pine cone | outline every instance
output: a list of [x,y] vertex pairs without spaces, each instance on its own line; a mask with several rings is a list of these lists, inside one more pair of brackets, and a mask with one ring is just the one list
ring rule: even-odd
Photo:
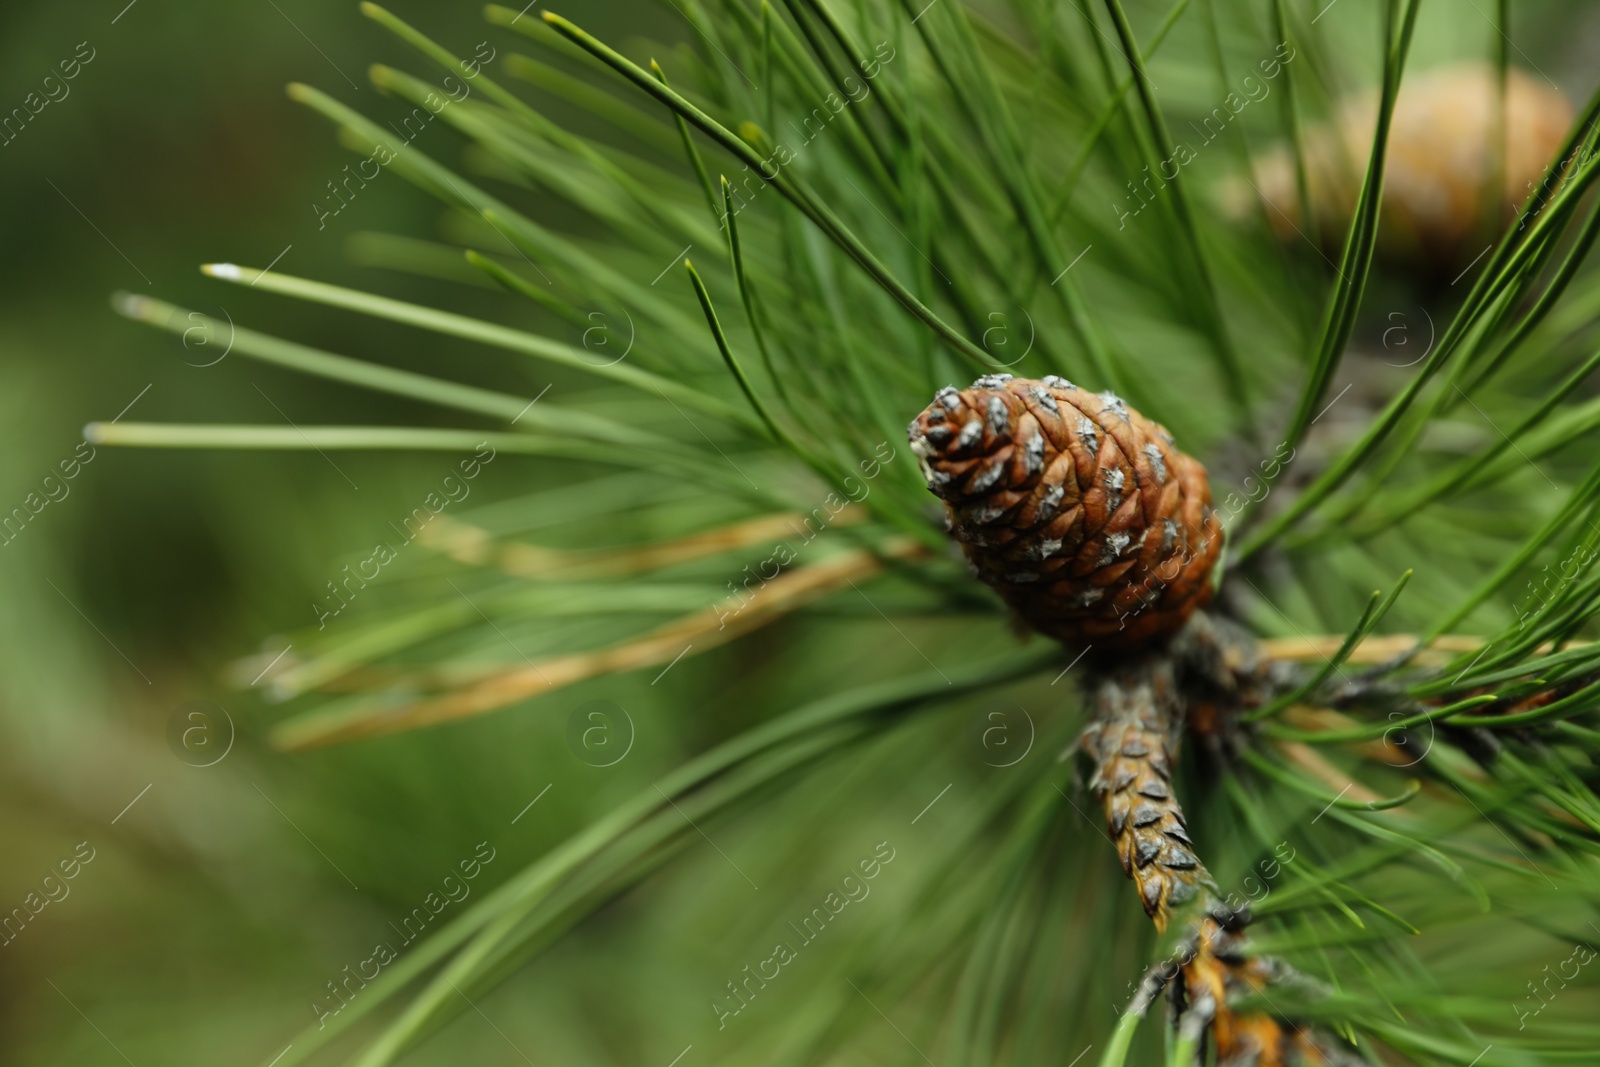
[[[1379,249],[1392,259],[1448,270],[1477,254],[1484,242],[1478,235],[1490,209],[1485,197],[1498,199],[1496,224],[1503,228],[1532,193],[1561,146],[1573,120],[1573,108],[1560,91],[1514,68],[1508,72],[1504,112],[1504,153],[1494,151],[1500,117],[1500,85],[1497,70],[1484,64],[1461,64],[1406,77],[1394,108],[1380,211]],[[1335,122],[1314,127],[1304,136],[1308,189],[1313,218],[1309,225],[1301,219],[1293,156],[1287,146],[1270,151],[1254,161],[1255,184],[1266,204],[1268,221],[1281,241],[1298,242],[1308,235],[1327,248],[1340,248],[1356,202],[1375,131],[1378,95],[1370,90],[1341,104]],[[1232,212],[1238,217],[1255,191],[1236,184],[1230,194]]]
[[1210,492],[1204,466],[1174,447],[1170,435],[1110,393],[1092,394],[1055,375],[1037,381],[996,374],[980,378],[965,392],[947,386],[908,429],[930,489],[947,503],[950,527],[974,569],[1032,627],[1060,641],[1103,649],[1136,645],[1171,634],[1211,595],[1207,578],[1222,546],[1222,530],[1210,507]]

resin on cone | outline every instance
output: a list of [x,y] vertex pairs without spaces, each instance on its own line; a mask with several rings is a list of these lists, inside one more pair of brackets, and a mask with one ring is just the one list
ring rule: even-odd
[[[1446,268],[1473,258],[1485,243],[1484,228],[1493,212],[1496,231],[1504,228],[1533,193],[1560,150],[1573,121],[1573,110],[1566,96],[1543,80],[1512,68],[1506,74],[1502,136],[1501,84],[1495,67],[1475,63],[1444,67],[1405,77],[1394,108],[1380,210],[1379,250],[1391,259]],[[1312,222],[1303,221],[1292,150],[1285,145],[1254,160],[1255,181],[1270,225],[1280,240],[1296,243],[1309,236],[1327,248],[1340,247],[1352,216],[1374,137],[1379,99],[1373,90],[1340,104],[1334,122],[1310,128],[1303,137]],[[1255,191],[1237,184],[1227,192],[1230,213],[1242,218]]]
[[1169,434],[1111,393],[1092,393],[1054,375],[1031,381],[997,373],[980,378],[967,390],[946,387],[908,429],[930,489],[946,503],[951,529],[974,569],[1032,627],[1060,641],[1103,649],[1141,644],[1171,634],[1210,596],[1209,573],[1222,547],[1222,529],[1211,508],[1209,484],[1202,465],[1175,447]]

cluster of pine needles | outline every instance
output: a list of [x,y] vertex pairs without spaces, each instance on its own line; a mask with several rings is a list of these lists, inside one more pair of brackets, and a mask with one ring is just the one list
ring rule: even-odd
[[[843,966],[854,987],[723,1035],[707,1011],[695,1058],[813,1063],[844,1055],[889,1012],[908,1041],[875,1045],[874,1058],[937,1063],[1196,1062],[1196,1045],[1155,1017],[1109,1012],[1159,952],[1060,752],[1084,724],[1060,648],[1010,637],[999,602],[965,574],[905,445],[905,423],[942,386],[1000,370],[1115,390],[1207,463],[1218,501],[1238,492],[1216,603],[1306,669],[1303,685],[1249,714],[1245,745],[1180,769],[1195,840],[1224,891],[1252,898],[1251,944],[1307,978],[1254,1007],[1338,1033],[1367,1062],[1500,1066],[1592,1062],[1600,1037],[1592,993],[1546,982],[1547,967],[1593,937],[1600,892],[1600,647],[1589,640],[1600,604],[1600,471],[1591,448],[1600,408],[1589,384],[1600,279],[1582,266],[1596,232],[1600,95],[1581,109],[1565,150],[1517,221],[1450,294],[1427,355],[1396,374],[1363,349],[1363,322],[1390,312],[1374,260],[1388,121],[1418,33],[1418,0],[1338,7],[1197,0],[1125,13],[1121,0],[672,0],[686,46],[609,45],[557,13],[487,7],[499,59],[478,72],[465,64],[483,30],[444,24],[435,39],[371,3],[362,11],[420,54],[420,74],[375,65],[372,84],[436,127],[403,145],[392,126],[306,84],[289,93],[335,126],[342,143],[447,205],[441,239],[361,233],[352,258],[448,283],[502,289],[504,315],[489,319],[246,265],[206,268],[220,280],[393,323],[515,354],[528,388],[489,387],[470,366],[421,373],[232,325],[230,354],[437,407],[432,425],[94,424],[96,442],[165,448],[428,451],[538,457],[563,483],[429,522],[403,568],[323,630],[308,624],[267,677],[289,710],[272,737],[294,751],[490,714],[616,671],[656,672],[775,624],[812,617],[781,652],[801,664],[825,622],[864,617],[901,650],[894,621],[973,634],[925,669],[878,677],[861,665],[813,679],[814,702],[749,710],[737,730],[506,881],[389,967],[324,1028],[310,1028],[278,1062],[290,1067],[365,1020],[355,1063],[390,1064],[601,906],[642,883],[724,821],[864,752],[876,760],[1005,691],[1040,710],[1038,754],[997,778],[944,840],[917,893],[862,934]],[[1263,219],[1225,220],[1208,186],[1245,169],[1251,151],[1286,140],[1361,82],[1381,84],[1377,132],[1349,230],[1331,256],[1275,244]],[[1295,49],[1271,103],[1231,129],[1133,219],[1119,217],[1130,187],[1169,155],[1183,100],[1216,100],[1283,41]],[[118,310],[158,327],[190,329],[197,318],[152,298],[127,297]],[[1502,41],[1507,5],[1483,5],[1485,40]],[[794,556],[748,580],[776,541]],[[1262,493],[1260,460],[1291,455]],[[472,90],[440,106],[442,77]]]

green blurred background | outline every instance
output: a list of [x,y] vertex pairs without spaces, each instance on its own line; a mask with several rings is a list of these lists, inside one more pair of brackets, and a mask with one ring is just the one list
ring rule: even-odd
[[[7,911],[61,884],[43,882],[84,841],[95,857],[0,952],[0,1063],[265,1063],[314,1017],[308,1003],[485,840],[496,856],[472,885],[479,894],[641,783],[648,737],[628,764],[606,772],[575,760],[563,740],[567,710],[598,693],[576,691],[548,713],[303,758],[277,757],[259,742],[272,707],[223,677],[238,656],[289,643],[273,635],[311,623],[311,598],[436,484],[446,465],[438,456],[338,456],[338,471],[317,456],[100,450],[0,553],[0,900]],[[440,208],[396,176],[383,176],[321,232],[311,205],[353,157],[337,146],[329,126],[284,96],[285,83],[305,80],[381,118],[405,112],[367,83],[369,62],[416,62],[350,4],[282,0],[221,4],[120,0],[79,6],[7,4],[0,15],[0,99],[17,108],[73,53],[94,56],[0,152],[0,243],[5,249],[0,337],[0,499],[9,513],[72,457],[85,422],[119,414],[146,420],[281,422],[422,420],[435,414],[233,359],[209,367],[165,333],[127,323],[108,306],[113,291],[146,292],[340,351],[402,363],[423,343],[434,358],[450,344],[206,280],[197,265],[216,260],[279,268],[441,303],[440,285],[351,264],[345,243],[365,229],[434,236]],[[528,1039],[532,1018],[496,1018],[503,1035],[477,1017],[418,1061],[512,1063],[563,1055],[558,1045]],[[238,728],[233,750],[211,768],[183,763],[168,743],[170,721],[191,700],[214,700]],[[465,49],[490,37],[501,50],[516,43],[482,21],[480,4],[398,3],[394,11]],[[584,19],[609,35],[682,36],[659,10],[614,17],[614,4],[586,2]],[[506,457],[476,481],[474,504],[527,490],[535,468]],[[567,1017],[577,989],[557,981],[540,1000]],[[442,158],[455,160],[461,145],[447,131],[429,131]],[[514,828],[510,820],[547,784],[554,787]],[[664,751],[649,760],[658,769],[680,757]]]
[[[635,676],[572,688],[537,705],[469,724],[285,758],[260,740],[276,713],[257,690],[228,685],[227,666],[245,654],[272,657],[312,620],[310,601],[434,486],[448,465],[437,456],[276,454],[101,451],[0,553],[0,912],[21,906],[84,841],[95,857],[0,952],[0,1064],[264,1064],[315,1017],[308,1005],[480,845],[495,851],[471,890],[480,894],[734,725],[742,693],[762,693],[761,707],[792,707],[809,681],[765,670],[785,626],[681,667],[658,688]],[[412,367],[457,357],[514,381],[516,364],[452,342],[206,280],[196,266],[222,260],[283,271],[506,318],[508,305],[489,293],[352,263],[347,243],[368,229],[433,237],[442,223],[439,206],[396,176],[380,177],[322,231],[312,206],[348,162],[326,123],[286,99],[284,84],[305,80],[380,118],[404,112],[367,83],[369,62],[423,66],[349,5],[274,0],[191,6],[171,0],[113,0],[72,7],[9,4],[0,15],[0,113],[16,107],[85,42],[95,58],[0,153],[0,271],[0,509],[21,505],[78,445],[83,424],[125,411],[143,421],[427,422],[438,413],[234,359],[208,366],[169,335],[123,321],[108,306],[114,290],[153,294],[340,352]],[[665,1064],[706,1025],[720,979],[685,984],[683,973],[732,977],[758,950],[781,896],[760,910],[719,908],[748,892],[711,849],[700,849],[653,887],[652,906],[625,899],[407,1061],[422,1063],[627,1062]],[[908,747],[905,782],[852,783],[854,802],[894,797],[894,830],[857,810],[848,836],[822,840],[847,766],[783,799],[808,857],[836,853],[841,872],[886,836],[898,840],[908,816],[947,779]],[[631,758],[604,769],[577,760],[564,738],[571,710],[593,698],[614,700],[656,729],[640,729]],[[685,28],[666,5],[588,0],[572,13],[603,38],[682,40]],[[464,53],[485,38],[504,51],[530,49],[483,22],[477,3],[394,3],[394,11]],[[221,705],[237,735],[228,754],[207,768],[180,760],[168,737],[190,700]],[[475,482],[473,506],[523,493],[551,475],[506,456]],[[879,675],[904,651],[840,635],[820,661],[839,671],[869,659]],[[808,906],[832,880],[825,866],[783,882]],[[963,752],[964,719],[928,738],[931,748]],[[461,142],[441,129],[427,151],[455,163]],[[761,827],[745,823],[718,842],[732,853]],[[918,634],[934,657],[962,633]],[[1450,42],[1447,18],[1421,41]],[[663,920],[679,912],[701,917],[698,927]]]

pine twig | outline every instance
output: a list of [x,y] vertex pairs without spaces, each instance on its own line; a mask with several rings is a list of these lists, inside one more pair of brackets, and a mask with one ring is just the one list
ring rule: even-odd
[[[1193,709],[1220,707],[1242,710],[1288,684],[1279,662],[1265,656],[1246,632],[1199,611],[1168,645],[1096,666],[1086,682],[1093,717],[1079,744],[1094,765],[1089,787],[1104,809],[1109,835],[1145,909],[1161,933],[1172,927],[1177,938],[1173,951],[1146,976],[1128,1010],[1142,1016],[1161,987],[1167,988],[1179,1020],[1174,1063],[1188,1065],[1207,1035],[1216,1047],[1218,1065],[1317,1065],[1361,1063],[1305,1027],[1267,1013],[1233,1011],[1229,1002],[1241,994],[1261,993],[1291,974],[1282,963],[1250,952],[1241,932],[1250,921],[1249,909],[1228,906],[1196,850],[1171,781],[1182,734],[1190,725],[1225,737],[1231,716],[1190,721]],[[1131,1023],[1117,1031],[1124,1044],[1131,1039]]]

